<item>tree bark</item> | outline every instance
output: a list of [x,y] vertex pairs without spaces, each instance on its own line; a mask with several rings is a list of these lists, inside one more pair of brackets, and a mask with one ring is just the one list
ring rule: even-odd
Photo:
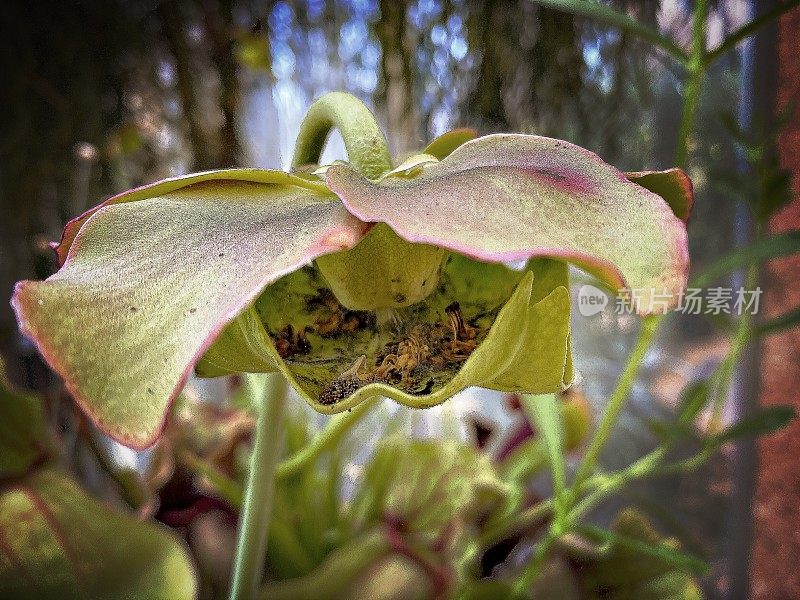
[[414,46],[406,26],[407,0],[379,0],[381,19],[375,28],[382,47],[381,65],[382,87],[379,93],[379,104],[386,106],[389,134],[390,151],[395,155],[406,152],[419,145],[420,137],[418,114],[414,107],[414,72],[412,64]]
[[[800,572],[797,568],[797,558],[800,553],[800,421],[796,419],[786,428],[757,442],[759,465],[753,509],[755,526],[751,575],[751,597],[760,600],[800,597]],[[800,328],[794,327],[764,339],[761,375],[761,405],[792,404],[800,414],[800,396],[797,392],[797,385],[800,380]],[[800,28],[800,9],[794,9],[781,18],[778,28],[778,111],[800,98],[800,55],[797,51],[797,32]],[[766,285],[764,319],[776,317],[800,306],[800,257],[795,256],[770,262],[764,272]],[[800,228],[800,113],[795,106],[794,115],[789,124],[780,134],[778,148],[781,164],[793,174],[794,201],[777,214],[770,224],[770,230],[776,233]]]

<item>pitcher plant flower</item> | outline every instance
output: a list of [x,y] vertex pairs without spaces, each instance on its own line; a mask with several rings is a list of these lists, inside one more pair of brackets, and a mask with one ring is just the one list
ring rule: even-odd
[[[145,448],[157,440],[170,406],[194,368],[199,376],[281,371],[309,405],[326,414],[343,411],[372,396],[385,396],[412,407],[432,407],[469,386],[530,393],[550,393],[573,383],[567,262],[586,270],[615,291],[640,290],[628,299],[640,314],[671,307],[685,285],[688,266],[685,220],[692,205],[689,179],[680,170],[623,174],[591,152],[567,142],[533,135],[499,134],[480,137],[461,129],[437,138],[421,153],[393,166],[383,134],[369,110],[353,96],[333,92],[314,102],[301,126],[292,171],[237,169],[204,172],[165,180],[117,195],[69,222],[55,248],[61,269],[47,280],[18,282],[12,301],[21,328],[35,343],[84,411],[109,435],[130,447]],[[329,132],[336,127],[343,136],[349,162],[317,166]],[[665,294],[672,301],[650,306],[653,294]]]

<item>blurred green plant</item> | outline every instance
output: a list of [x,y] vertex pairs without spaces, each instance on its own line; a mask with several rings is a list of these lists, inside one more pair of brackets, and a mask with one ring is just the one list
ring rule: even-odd
[[[214,411],[184,396],[174,404],[150,471],[133,484],[95,447],[100,464],[123,489],[146,489],[125,494],[132,507],[189,530],[198,517],[212,509],[241,522],[236,556],[205,555],[194,547],[201,582],[213,577],[215,560],[235,563],[233,580],[218,577],[212,588],[218,596],[231,586],[231,597],[297,598],[528,597],[697,598],[700,594],[696,579],[708,566],[656,532],[645,515],[625,509],[609,530],[586,521],[591,510],[640,478],[697,468],[725,443],[775,431],[794,418],[790,407],[770,407],[724,428],[719,417],[737,361],[748,341],[797,323],[797,309],[771,323],[758,324],[746,313],[731,327],[732,348],[712,376],[686,389],[673,422],[653,424],[662,441],[657,448],[619,471],[602,473],[597,464],[663,317],[645,316],[638,340],[594,432],[588,407],[575,389],[564,395],[559,389],[569,382],[569,329],[539,341],[561,346],[558,383],[519,399],[527,430],[503,452],[494,456],[451,439],[421,441],[387,433],[365,462],[361,476],[348,480],[353,448],[364,445],[354,427],[376,410],[375,393],[399,397],[388,385],[358,380],[344,396],[361,395],[317,433],[285,405],[285,381],[281,375],[248,377],[235,411]],[[184,548],[163,528],[105,509],[56,469],[59,447],[47,436],[38,400],[3,391],[0,420],[0,591],[21,595],[191,597],[198,585]],[[386,291],[343,279],[354,265],[374,275],[374,268],[408,270],[410,257],[420,258],[442,271],[441,248],[406,248],[384,223],[390,223],[420,246],[440,215],[429,215],[419,231],[404,204],[459,195],[453,181],[463,178],[463,189],[488,185],[512,190],[517,179],[504,177],[502,169],[521,166],[494,159],[538,152],[535,144],[510,135],[471,140],[471,133],[459,130],[433,142],[423,153],[394,168],[372,128],[361,123],[345,137],[355,170],[344,165],[299,170],[294,174],[231,172],[194,176],[199,189],[222,195],[226,187],[271,186],[303,190],[309,211],[339,208],[326,185],[340,194],[361,225],[377,222],[377,247],[393,246],[395,263],[376,261],[376,251],[351,254],[365,231],[347,229],[348,218],[330,221],[344,229],[323,232],[331,248],[353,248],[320,263],[344,309],[332,316],[358,325],[365,297],[381,310]],[[710,52],[704,47],[708,2],[694,3],[692,44],[688,50],[612,8],[592,1],[540,0],[542,4],[597,19],[646,39],[679,63],[685,72],[682,118],[677,140],[676,164],[685,169],[704,74],[713,60],[799,2],[787,2],[736,31]],[[694,277],[694,284],[707,285],[736,269],[747,269],[746,286],[756,284],[758,262],[798,252],[797,232],[769,236],[762,225],[789,199],[787,176],[777,168],[768,137],[759,141],[733,130],[755,175],[744,190],[759,226],[756,239]],[[514,357],[498,347],[529,343],[524,330],[538,331],[549,320],[529,316],[536,303],[567,287],[562,269],[536,261],[525,276],[476,262],[471,268],[458,267],[456,279],[488,280],[495,292],[511,283],[501,301],[512,315],[507,333],[486,359],[495,375]],[[299,376],[276,347],[303,348],[305,328],[253,336],[253,326],[266,324],[252,305],[224,332],[216,349],[206,347],[208,374],[279,369],[291,378]],[[315,107],[297,146],[296,167],[315,162],[333,124],[346,131],[360,108],[330,107],[330,98]],[[169,402],[132,409],[126,397],[103,424],[128,441],[152,440],[156,428],[135,429],[140,419],[161,423]],[[629,174],[628,179],[663,196],[676,216],[688,217],[689,197],[672,174]],[[189,182],[173,181],[118,197],[110,205],[147,199],[151,207]],[[576,261],[614,286],[620,279],[593,259],[603,253],[593,238]],[[581,160],[573,154],[556,171],[538,172],[550,194]],[[478,244],[470,222],[443,213],[459,244]],[[243,37],[240,58],[258,68],[268,50]],[[553,497],[531,495],[529,482],[549,466]],[[672,456],[677,441],[689,436],[700,438],[700,451],[686,459]],[[62,248],[63,259],[82,227],[108,212],[79,218],[68,229]],[[495,388],[534,390],[513,380],[529,376],[519,364]],[[93,391],[108,385],[86,368],[81,385]],[[169,316],[187,324],[198,308],[180,305]],[[693,426],[698,413],[710,406],[713,415],[705,432]],[[406,282],[399,305],[420,294],[416,281]],[[157,380],[168,398],[185,377]],[[566,454],[586,448],[572,478]],[[160,307],[123,305],[125,318]],[[618,271],[645,272],[651,265],[616,263]],[[266,355],[272,368],[244,368],[236,361],[263,361]],[[291,293],[308,273],[298,269],[287,285]],[[28,314],[52,298],[29,296]],[[521,564],[508,559],[513,548],[531,553]],[[454,342],[465,325],[451,309]],[[464,254],[488,260],[493,249],[482,247]],[[231,214],[221,212],[207,221],[229,225]],[[382,205],[380,216],[370,215],[367,197]],[[116,540],[124,533],[130,541],[123,554]],[[274,299],[286,301],[287,289],[274,288]],[[519,310],[514,310],[516,286],[523,286]],[[584,221],[578,229],[590,237],[596,230]],[[478,169],[495,169],[488,177],[474,176]],[[622,230],[634,230],[638,222],[623,221]],[[564,310],[544,313],[564,321]],[[213,247],[221,258],[231,246]],[[89,547],[102,558],[87,561]],[[312,251],[301,258],[310,260],[323,253]],[[186,208],[168,197],[169,208]],[[188,497],[175,504],[175,490]],[[185,367],[184,356],[170,366]]]
[[58,446],[47,428],[41,401],[37,397],[16,392],[8,387],[0,360],[0,551],[0,596],[7,598],[109,598],[130,597],[132,592],[137,598],[193,598],[197,590],[193,563],[186,549],[176,534],[163,525],[141,521],[134,516],[106,506],[89,495],[59,465]]

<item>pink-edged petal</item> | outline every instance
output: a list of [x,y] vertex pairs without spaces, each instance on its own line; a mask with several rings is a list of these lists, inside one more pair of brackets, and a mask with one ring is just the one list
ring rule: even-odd
[[[366,222],[385,222],[407,241],[441,246],[481,261],[502,262],[545,256],[569,260],[604,280],[616,290],[633,289],[632,300],[641,314],[664,310],[675,305],[687,280],[688,256],[685,225],[660,196],[628,180],[625,175],[589,151],[569,143],[545,137],[516,134],[496,134],[465,143],[440,162],[427,166],[417,178],[387,178],[376,184],[365,179],[347,165],[332,166],[325,175],[329,185],[354,215]],[[667,299],[654,303],[654,296]]]
[[193,183],[200,183],[206,181],[221,181],[232,178],[246,181],[299,186],[323,194],[327,191],[324,185],[307,177],[302,177],[279,171],[256,169],[224,169],[222,170],[213,170],[170,178],[151,183],[117,194],[69,221],[64,228],[60,242],[50,244],[57,256],[59,266],[63,265],[73,242],[84,223],[99,210],[109,205],[136,201],[162,195],[177,190]]
[[43,282],[27,281],[18,283],[12,302],[23,332],[34,340],[49,363],[63,378],[68,389],[91,418],[112,437],[134,448],[150,446],[160,434],[168,408],[194,365],[222,329],[257,297],[264,287],[323,254],[352,247],[362,238],[366,226],[350,215],[339,203],[300,187],[283,184],[283,174],[234,171],[202,182],[187,177],[184,187],[150,188],[160,194],[133,202],[106,205],[93,213],[83,224],[72,243],[62,270]]

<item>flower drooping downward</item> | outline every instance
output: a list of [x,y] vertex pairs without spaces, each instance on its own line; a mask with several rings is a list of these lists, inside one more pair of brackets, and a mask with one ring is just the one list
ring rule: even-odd
[[[62,268],[45,282],[20,281],[12,301],[23,331],[32,338],[83,409],[111,436],[133,447],[146,447],[157,439],[170,404],[193,369],[202,377],[242,372],[281,371],[308,403],[323,413],[341,412],[372,396],[383,395],[414,407],[432,406],[473,385],[505,391],[544,393],[565,389],[572,381],[567,263],[576,264],[616,291],[634,287],[641,292],[631,301],[642,315],[650,310],[649,294],[666,294],[678,299],[688,268],[685,220],[691,207],[691,184],[680,170],[623,175],[591,152],[563,141],[531,135],[501,134],[476,138],[464,129],[440,137],[421,153],[393,167],[383,135],[368,110],[354,97],[334,92],[313,104],[301,128],[292,173],[250,169],[212,171],[167,180],[118,195],[68,223],[56,250]],[[336,127],[343,135],[350,162],[321,167],[316,164],[330,129]]]

